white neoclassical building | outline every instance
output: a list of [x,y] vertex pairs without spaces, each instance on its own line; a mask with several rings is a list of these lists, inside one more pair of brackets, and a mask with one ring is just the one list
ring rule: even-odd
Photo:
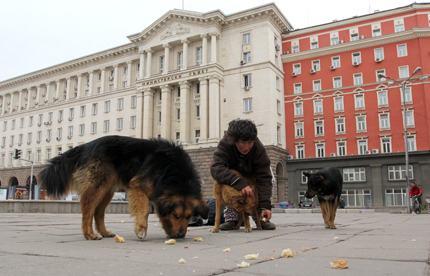
[[24,160],[34,158],[35,175],[49,159],[73,147],[106,135],[121,135],[142,138],[160,137],[173,140],[183,145],[195,162],[205,183],[204,191],[207,197],[211,197],[212,181],[208,167],[213,149],[224,134],[229,121],[238,118],[253,120],[258,127],[259,137],[267,147],[278,182],[273,192],[274,200],[286,198],[286,158],[283,77],[281,54],[281,33],[292,28],[275,4],[269,4],[225,16],[220,10],[204,13],[181,10],[171,10],[141,32],[128,36],[130,43],[0,82],[0,179],[2,188],[14,185],[23,186],[30,176],[29,162],[13,159],[14,149],[21,149]]

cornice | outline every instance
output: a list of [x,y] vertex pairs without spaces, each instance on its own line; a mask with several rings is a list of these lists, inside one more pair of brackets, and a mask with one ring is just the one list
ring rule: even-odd
[[13,88],[14,86],[28,83],[32,85],[37,81],[44,78],[53,76],[59,73],[63,74],[73,70],[75,75],[77,69],[84,68],[99,62],[104,62],[110,59],[116,58],[122,55],[133,53],[138,53],[138,47],[132,43],[124,45],[110,49],[87,56],[73,60],[40,70],[20,76],[7,80],[0,82],[0,90]]
[[290,32],[283,34],[282,39],[292,39],[296,36],[300,36],[311,33],[323,31],[327,31],[329,29],[336,29],[346,25],[350,25],[360,23],[364,21],[373,21],[381,18],[390,17],[407,13],[413,11],[417,11],[421,10],[430,9],[430,4],[426,3],[421,4],[414,4],[385,11],[376,12],[369,14],[361,16],[356,16],[342,20],[332,22],[300,29],[294,30]]
[[430,36],[430,27],[425,27],[421,28],[414,28],[406,31],[384,35],[383,36],[367,38],[360,40],[343,43],[342,44],[332,45],[315,49],[312,49],[300,52],[282,55],[282,62],[285,63],[328,55],[349,51],[357,50],[365,48],[403,41],[409,40],[421,37],[426,37]]

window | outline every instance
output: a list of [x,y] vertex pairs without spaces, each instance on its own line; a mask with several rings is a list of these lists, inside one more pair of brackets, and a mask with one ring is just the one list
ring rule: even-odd
[[110,101],[105,101],[105,112],[110,112]]
[[389,118],[389,114],[379,114],[379,122],[380,130],[387,129],[391,128],[390,127]]
[[333,80],[333,88],[338,88],[342,87],[342,80],[340,76],[338,77],[334,77]]
[[336,57],[332,57],[332,67],[333,65],[336,69],[337,68],[341,66],[340,63],[340,57],[338,56]]
[[162,73],[164,72],[164,56],[160,56],[159,67],[159,72]]
[[28,144],[31,144],[32,142],[32,133],[28,133]]
[[340,156],[346,156],[346,142],[342,141],[338,142],[337,143],[337,155]]
[[110,84],[109,87],[109,91],[113,91],[114,89],[114,84]]
[[247,52],[243,54],[243,58],[244,62],[250,62],[251,60],[251,52]]
[[361,62],[361,53],[354,53],[353,52],[352,57],[353,64],[360,64]]
[[[50,112],[48,114],[48,122],[52,122],[53,120],[53,114],[54,113]],[[12,123],[12,129],[16,128],[15,127],[15,120],[13,120]]]
[[198,104],[196,107],[196,118],[200,118],[200,107]]
[[363,155],[367,153],[368,149],[367,144],[367,140],[359,140],[358,143],[358,154]]
[[414,136],[408,136],[407,139],[408,151],[414,151],[418,150],[416,148],[416,137]]
[[344,134],[345,132],[345,118],[337,118],[335,119],[336,129],[336,134]]
[[117,130],[122,130],[123,128],[123,118],[118,118],[117,121]]
[[334,37],[332,38],[331,39],[331,45],[335,45],[339,44],[339,38],[338,37]]
[[364,95],[362,94],[358,94],[356,95],[355,96],[355,108],[358,109],[363,109],[365,107],[364,100]]
[[[408,103],[412,103],[412,96],[411,89],[410,87],[406,87],[405,90],[404,94],[405,102]],[[402,104],[403,102],[403,93],[401,93],[401,94]]]
[[[406,165],[398,165],[394,166],[389,166],[388,169],[388,174],[389,180],[405,180],[406,178]],[[409,170],[408,177],[409,179],[413,179],[413,166],[411,165],[409,165]]]
[[116,109],[120,110],[123,110],[124,108],[124,100],[125,99],[121,98],[119,99],[118,100],[118,108]]
[[343,97],[337,97],[335,98],[334,99],[335,103],[334,107],[335,105],[335,111],[340,112],[338,111],[342,111],[344,110]]
[[325,148],[324,144],[316,144],[316,157],[325,157],[324,150],[325,152]]
[[63,119],[63,110],[59,110],[58,115],[58,119],[60,123]]
[[34,118],[33,116],[29,116],[29,126],[33,126],[33,122]]
[[407,45],[405,44],[400,44],[402,45],[397,45],[397,55],[398,57],[402,57],[407,56]]
[[47,150],[47,158],[48,160],[51,159],[51,154],[52,156],[51,150],[49,147]]
[[160,110],[158,113],[158,123],[161,123],[162,119],[161,112]]
[[250,33],[246,33],[248,34],[244,34],[243,37],[243,44],[247,44],[251,42],[250,39]]
[[196,61],[197,65],[201,65],[202,63],[202,47],[198,47],[196,50]]
[[131,116],[131,121],[130,119],[131,122],[130,127],[132,128],[136,128],[137,123],[136,116]]
[[317,49],[318,47],[318,41],[315,41],[311,43],[311,49]]
[[353,189],[355,190],[346,190],[342,191],[341,196],[342,197],[343,197],[345,201],[345,205],[351,207],[358,207],[371,206],[371,191],[369,190],[361,189],[357,190]]
[[316,71],[320,71],[320,62],[319,60],[315,60],[313,61],[312,62],[312,68]]
[[324,134],[324,128],[323,121],[315,121],[315,136],[323,136]]
[[374,52],[375,57],[375,61],[380,61],[384,60],[384,49],[382,48],[377,48],[379,49],[375,49]]
[[128,86],[128,82],[127,81],[123,81],[122,84],[122,88],[126,88]]
[[409,77],[409,73],[408,66],[400,66],[399,69],[399,78],[405,78]]
[[366,117],[364,116],[357,116],[356,118],[357,128],[357,132],[365,132],[366,130]]
[[93,104],[92,105],[92,115],[96,115],[98,112],[98,105],[99,104],[95,103]]
[[177,55],[177,59],[178,69],[183,69],[183,52],[181,51],[182,52],[178,52]]
[[281,89],[280,83],[280,79],[277,75],[276,78],[276,89],[279,90]]
[[177,88],[177,98],[180,98],[181,94],[181,90],[179,85]]
[[73,126],[69,126],[68,129],[68,136],[71,138],[73,135]]
[[124,66],[123,69],[123,74],[126,75],[128,74],[128,66]]
[[400,32],[405,30],[404,28],[404,24],[402,23],[398,24],[396,24],[395,27],[395,32]]
[[92,124],[91,122],[91,133],[93,134],[97,133],[97,122],[93,122]]
[[359,85],[363,84],[363,82],[362,73],[356,73],[358,74],[354,74],[354,85]]
[[323,111],[323,104],[322,100],[314,100],[314,114],[321,114]]
[[[113,70],[110,71],[110,76],[113,77],[114,77],[115,71]],[[66,81],[66,85],[67,87],[67,83]]]
[[314,80],[313,83],[313,91],[317,91],[321,90],[321,81],[319,80]]
[[391,138],[382,138],[381,141],[381,152],[384,153],[390,153],[391,151]]
[[42,133],[43,132],[39,131],[37,133],[37,143],[39,143],[42,139]]
[[83,117],[86,115],[86,106],[81,106],[80,109],[80,116]]
[[294,94],[298,94],[302,93],[302,84],[300,83],[295,83],[294,86]]
[[301,65],[299,62],[298,64],[294,64],[293,67],[293,72],[297,74],[301,74]]
[[414,121],[414,115],[413,110],[407,110],[406,113],[406,123],[407,127],[413,127],[415,126]]
[[105,120],[103,125],[104,129],[104,132],[108,132],[110,129],[110,121],[109,120]]
[[406,189],[402,188],[398,188],[400,189],[386,189],[385,192],[385,196],[386,206],[405,206],[408,200],[406,196]]
[[382,91],[378,92],[378,105],[379,107],[384,106],[388,106],[388,100],[387,91]]
[[132,96],[131,99],[131,108],[136,108],[137,104],[137,97],[136,96]]
[[292,46],[292,53],[296,53],[300,51],[299,49],[299,45],[294,45],[296,46]]
[[298,122],[300,123],[295,123],[295,138],[303,138],[304,136],[304,126],[303,122]]
[[379,29],[375,29],[371,32],[373,32],[373,37],[381,36],[381,29],[377,28]]
[[196,142],[197,144],[200,138],[200,130],[195,130],[195,136]]
[[352,34],[351,35],[351,41],[354,41],[359,40],[359,36],[358,33],[354,33]]
[[360,167],[356,168],[344,168],[343,171],[343,178],[344,182],[351,182],[366,181],[365,172],[365,168],[363,167]]
[[84,135],[85,133],[85,124],[81,124],[79,127],[79,129],[80,131],[79,130],[80,135]]
[[[38,124],[41,125],[43,124],[43,114],[40,114],[38,118],[39,118],[39,120]],[[5,122],[4,130],[6,130],[7,122]]]
[[176,120],[180,120],[180,109],[178,109],[180,108],[176,109]]
[[244,75],[244,86],[247,87],[251,87],[252,85],[252,75],[250,74],[248,75]]
[[379,82],[387,80],[385,79],[387,78],[381,77],[380,78],[379,74],[385,75],[385,69],[380,69],[382,70],[377,70],[376,73],[376,80]]
[[293,115],[298,116],[303,116],[303,103],[295,103],[295,114]]
[[250,99],[244,99],[244,112],[251,112],[252,110],[252,98],[248,98]]
[[276,104],[277,102],[276,108],[277,106],[277,112],[280,116],[282,111],[281,107],[281,103],[278,99],[277,101]]

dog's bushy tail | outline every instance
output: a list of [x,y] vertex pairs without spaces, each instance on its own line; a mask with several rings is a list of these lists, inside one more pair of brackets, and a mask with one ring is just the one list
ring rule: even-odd
[[56,157],[50,160],[48,167],[41,171],[38,177],[40,183],[42,188],[46,190],[48,195],[51,196],[56,197],[64,195],[73,189],[72,178],[73,173],[78,163],[82,153],[83,149],[82,147],[76,147],[67,151],[63,154]]

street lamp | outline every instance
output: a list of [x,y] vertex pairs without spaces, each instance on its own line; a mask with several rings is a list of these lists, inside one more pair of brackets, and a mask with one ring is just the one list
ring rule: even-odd
[[406,80],[400,81],[391,78],[381,73],[377,74],[379,78],[384,78],[392,80],[387,84],[392,85],[395,83],[399,84],[401,86],[403,98],[403,114],[404,128],[405,150],[405,161],[406,169],[405,167],[406,173],[405,172],[406,182],[406,198],[407,210],[409,214],[410,212],[410,207],[409,200],[407,200],[407,197],[409,193],[409,154],[407,137],[407,133],[406,110],[406,93],[405,95],[406,86],[409,80],[409,82],[410,83],[415,82],[420,80],[425,81],[427,80],[427,76],[416,79],[410,81],[411,77],[417,73],[419,73],[422,69],[421,67],[417,67],[414,71],[411,76],[409,76]]

